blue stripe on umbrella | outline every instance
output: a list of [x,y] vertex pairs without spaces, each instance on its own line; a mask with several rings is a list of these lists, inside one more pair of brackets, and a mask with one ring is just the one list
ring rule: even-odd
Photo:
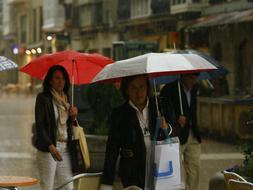
[[0,56],[0,71],[3,71],[13,69],[18,67],[18,65],[9,59],[3,56]]

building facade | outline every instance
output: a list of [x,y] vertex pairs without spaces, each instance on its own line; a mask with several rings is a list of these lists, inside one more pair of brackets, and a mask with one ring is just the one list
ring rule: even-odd
[[252,47],[253,49],[253,38],[252,34],[253,30],[253,2],[245,0],[235,1],[213,1],[209,0],[209,6],[202,10],[200,18],[185,22],[184,34],[186,39],[185,47],[195,48],[204,50],[226,67],[230,72],[227,77],[230,94],[246,96],[253,93],[253,80],[252,76],[253,68],[252,64],[253,54]]
[[[28,62],[42,53],[49,53],[67,49],[71,49],[82,52],[97,52],[108,56],[112,56],[112,43],[116,41],[134,41],[157,42],[161,52],[167,49],[183,49],[187,48],[198,49],[206,52],[219,61],[223,65],[231,71],[227,78],[230,94],[253,94],[253,78],[252,71],[253,49],[252,24],[253,18],[252,14],[253,4],[252,0],[170,0],[59,0],[6,0],[2,1],[2,16],[0,11],[0,17],[4,26],[0,30],[2,29],[2,41],[0,49],[1,53],[9,57],[18,63],[20,67],[28,63]],[[23,85],[35,83],[28,76],[21,73],[16,74],[16,80],[14,75],[9,81],[17,82]],[[13,53],[13,48],[18,48],[18,54]]]
[[[19,68],[25,65],[34,58],[41,54],[43,46],[41,29],[42,27],[42,0],[32,1],[34,0],[5,0],[3,4],[3,23],[4,25],[2,37],[3,37],[3,43],[5,43],[5,50],[4,55],[15,61],[18,64]],[[17,83],[21,89],[29,87],[31,90],[34,85],[34,79],[27,75],[20,72],[16,71],[16,79],[15,83]]]

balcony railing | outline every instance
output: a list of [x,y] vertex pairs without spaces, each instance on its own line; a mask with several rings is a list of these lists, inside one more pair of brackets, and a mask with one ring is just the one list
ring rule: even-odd
[[8,4],[13,4],[24,3],[28,2],[28,0],[7,0],[8,2]]
[[171,14],[185,13],[190,12],[201,12],[203,8],[204,7],[208,6],[208,2],[203,2],[199,0],[173,0],[171,5],[170,10]]

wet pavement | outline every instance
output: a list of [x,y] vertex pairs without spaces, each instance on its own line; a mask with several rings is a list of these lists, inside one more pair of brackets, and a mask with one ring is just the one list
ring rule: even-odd
[[[38,178],[38,174],[36,165],[35,160],[35,150],[31,144],[31,127],[34,120],[34,106],[35,100],[34,96],[28,95],[19,95],[19,96],[12,94],[1,94],[0,99],[0,146],[0,175],[28,176]],[[19,189],[30,189],[32,190],[39,189],[37,184],[36,186],[24,187]]]
[[[35,158],[36,151],[31,144],[31,127],[34,120],[34,110],[35,96],[22,94],[18,95],[10,94],[0,94],[0,146],[0,175],[7,175],[28,176],[38,178],[38,173]],[[239,152],[237,146],[219,142],[209,139],[204,139],[202,144],[201,167],[200,190],[208,190],[208,183],[210,178],[217,172],[224,169],[229,168],[236,164],[241,164],[243,157]],[[31,189],[32,190],[39,189],[38,185],[30,187],[22,187],[21,190]]]

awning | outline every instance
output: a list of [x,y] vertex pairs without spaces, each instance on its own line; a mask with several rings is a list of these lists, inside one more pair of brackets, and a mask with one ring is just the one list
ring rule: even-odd
[[217,14],[208,16],[202,17],[191,22],[191,24],[186,28],[192,28],[209,27],[218,25],[233,24],[233,23],[248,22],[253,21],[253,9],[249,9],[251,10],[242,11],[238,11],[226,13]]

